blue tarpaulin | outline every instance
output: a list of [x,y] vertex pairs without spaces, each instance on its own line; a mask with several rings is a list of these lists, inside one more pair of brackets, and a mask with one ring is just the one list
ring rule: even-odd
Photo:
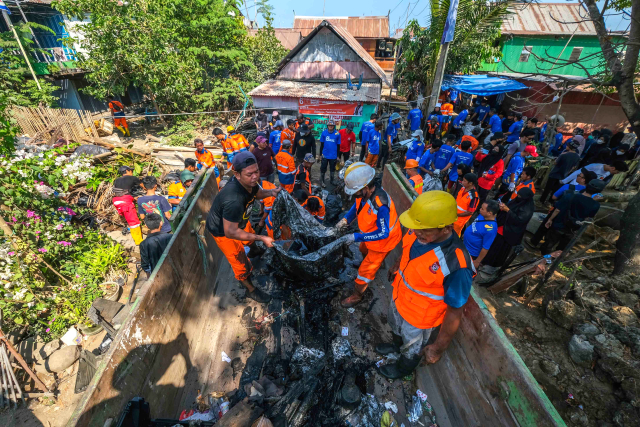
[[527,86],[515,80],[507,79],[485,75],[464,75],[460,76],[454,75],[445,75],[441,88],[442,92],[451,89],[457,90],[468,94],[482,96],[490,96],[518,90],[527,89]]

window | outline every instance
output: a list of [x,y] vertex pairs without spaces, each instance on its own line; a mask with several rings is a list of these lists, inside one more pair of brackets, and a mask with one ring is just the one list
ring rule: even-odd
[[528,62],[532,50],[532,46],[524,46],[519,59],[519,62]]
[[578,61],[583,50],[583,48],[581,47],[574,47],[569,58],[569,61]]

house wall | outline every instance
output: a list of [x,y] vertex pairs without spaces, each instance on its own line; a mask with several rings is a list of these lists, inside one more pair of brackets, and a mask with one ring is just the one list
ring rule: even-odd
[[[552,67],[553,63],[539,61],[536,56],[552,61],[556,58],[568,60],[575,46],[583,48],[580,58],[587,58],[579,62],[593,74],[600,70],[601,48],[596,36],[574,36],[571,40],[571,36],[514,36],[502,42],[502,58],[497,62],[490,64],[485,63],[479,71],[496,72],[541,73],[547,74]],[[578,65],[567,65],[551,69],[550,74],[581,76],[586,77],[586,72]],[[524,46],[532,46],[531,53],[527,62],[519,62]]]

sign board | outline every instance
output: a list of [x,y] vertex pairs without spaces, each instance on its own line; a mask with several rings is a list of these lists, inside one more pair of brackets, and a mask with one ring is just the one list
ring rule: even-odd
[[374,113],[377,109],[377,104],[364,104],[355,102],[351,103],[340,101],[331,101],[306,98],[300,98],[299,105],[299,112],[303,114],[314,123],[313,133],[317,140],[324,129],[329,120],[333,120],[336,124],[336,129],[345,128],[350,122],[354,127],[353,131],[358,136],[363,123],[369,119],[370,115]]

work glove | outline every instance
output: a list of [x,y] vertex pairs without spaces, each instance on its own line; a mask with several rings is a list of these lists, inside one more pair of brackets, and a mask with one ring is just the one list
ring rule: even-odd
[[344,218],[338,222],[335,227],[336,227],[336,229],[340,231],[341,230],[347,227],[348,225],[346,218]]
[[513,192],[515,190],[516,186],[514,182],[513,182],[509,184],[509,191]]
[[355,234],[349,234],[345,236],[345,240],[350,244],[355,242]]

